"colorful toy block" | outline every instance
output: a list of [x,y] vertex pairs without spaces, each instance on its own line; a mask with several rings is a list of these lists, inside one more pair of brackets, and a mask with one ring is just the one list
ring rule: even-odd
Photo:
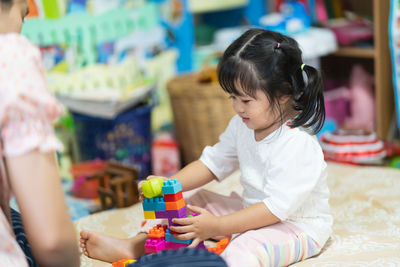
[[165,211],[166,209],[166,204],[163,197],[156,197],[154,198],[146,198],[144,199],[142,204],[143,206],[143,210],[146,211]]
[[166,210],[166,218],[185,218],[187,217],[186,210],[186,206],[182,207],[181,209],[177,210]]
[[157,219],[163,219],[168,218],[167,215],[167,211],[155,211],[155,215]]
[[[158,186],[160,185],[160,181],[152,183],[146,183],[154,179],[151,179],[143,183],[147,185],[144,187],[148,196],[152,196],[151,198],[147,198],[143,201],[144,219],[168,219],[168,226],[174,226],[179,225],[172,222],[172,218],[187,218],[187,209],[182,194],[182,187],[177,179],[171,179],[163,182],[162,190],[163,196],[156,195],[159,193]],[[145,253],[156,253],[163,250],[180,249],[178,248],[187,247],[193,240],[180,240],[174,237],[174,232],[169,229],[167,225],[158,225],[150,230],[148,235],[149,239],[146,240],[145,249]],[[203,242],[200,242],[197,248],[206,249]],[[197,214],[193,213],[189,217],[197,216]]]
[[185,244],[189,245],[192,241],[192,239],[186,240],[180,240],[174,237],[172,233],[171,235],[170,229],[167,229],[165,235],[165,240],[166,242],[177,243]]
[[181,208],[186,206],[183,198],[179,200],[174,202],[165,202],[165,206],[166,210],[177,210],[181,209]]
[[149,230],[148,237],[151,238],[155,239],[164,238],[165,236],[165,232],[167,228],[167,226],[165,225],[158,225]]
[[130,259],[123,259],[125,260],[120,260],[116,262],[112,263],[112,267],[125,267],[134,262],[136,262],[136,260]]
[[142,188],[141,188],[143,195],[147,198],[153,198],[161,195],[163,192],[162,188],[164,183],[164,179],[162,178],[154,178],[146,181],[142,184]]
[[156,219],[155,212],[156,211],[144,211],[144,218],[147,219]]
[[156,253],[165,250],[165,240],[163,239],[147,239],[145,245],[145,252],[148,253]]
[[167,250],[174,250],[179,249],[185,247],[189,246],[187,245],[189,244],[177,243],[169,242],[165,242],[165,246]]
[[165,181],[162,187],[162,192],[164,195],[167,194],[175,194],[181,191],[182,191],[182,187],[180,183],[177,179],[169,179]]
[[208,248],[209,251],[217,254],[221,254],[225,249],[228,245],[230,241],[229,238],[224,238],[217,242],[217,243],[215,247]]
[[175,194],[164,194],[165,203],[166,202],[172,202],[177,201],[181,199],[183,199],[182,191],[179,192]]

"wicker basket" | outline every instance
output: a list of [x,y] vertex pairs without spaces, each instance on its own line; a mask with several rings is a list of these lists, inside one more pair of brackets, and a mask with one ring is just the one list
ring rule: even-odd
[[218,140],[219,135],[224,131],[234,114],[231,102],[227,95],[213,77],[216,77],[214,69],[209,77],[198,74],[191,74],[178,76],[169,81],[167,87],[170,97],[173,111],[176,135],[177,139],[182,155],[183,163],[187,164],[199,158],[205,146],[210,145],[214,145]]

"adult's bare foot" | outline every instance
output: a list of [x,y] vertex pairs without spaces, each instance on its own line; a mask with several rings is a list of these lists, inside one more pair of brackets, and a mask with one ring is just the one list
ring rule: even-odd
[[107,236],[99,233],[84,230],[80,232],[80,246],[84,254],[88,257],[99,260],[107,262],[113,262],[124,259],[137,258],[144,254],[144,243],[147,238],[146,234],[140,234],[132,238],[128,239],[120,239],[112,237]]

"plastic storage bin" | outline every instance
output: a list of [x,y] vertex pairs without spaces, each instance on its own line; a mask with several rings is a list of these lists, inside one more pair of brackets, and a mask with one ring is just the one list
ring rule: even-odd
[[79,161],[86,161],[98,158],[105,160],[113,159],[124,164],[131,166],[136,167],[139,173],[139,178],[144,178],[151,173],[151,158],[150,154],[151,138],[151,115],[152,105],[142,105],[130,109],[120,114],[112,120],[94,117],[76,113],[72,113],[74,118],[76,137],[79,149]]

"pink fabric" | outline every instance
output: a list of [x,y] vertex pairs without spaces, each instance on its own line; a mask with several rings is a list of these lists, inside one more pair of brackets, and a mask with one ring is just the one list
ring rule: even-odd
[[[314,241],[302,231],[295,226],[287,222],[282,222],[255,230],[251,230],[241,234],[237,234],[233,235],[229,245],[221,255],[230,267],[249,266],[286,266],[295,262],[300,261],[319,253],[320,249]],[[185,203],[201,207],[218,216],[229,214],[237,211],[243,208],[242,199],[237,193],[232,192],[230,196],[225,196],[202,189],[197,189],[183,193]],[[168,224],[168,220],[147,220],[145,225],[141,228],[140,232],[146,232],[150,229],[158,224]]]
[[[40,51],[28,39],[18,34],[13,33],[0,35],[0,132],[2,144],[0,155],[9,157],[22,155],[34,149],[47,152],[62,149],[62,145],[54,135],[52,121],[61,114],[62,109],[52,94],[48,91]],[[27,266],[25,256],[16,241],[11,228],[3,210],[0,210],[0,258],[1,266]],[[8,211],[8,205],[10,190],[6,175],[1,175],[0,180],[1,207]]]

